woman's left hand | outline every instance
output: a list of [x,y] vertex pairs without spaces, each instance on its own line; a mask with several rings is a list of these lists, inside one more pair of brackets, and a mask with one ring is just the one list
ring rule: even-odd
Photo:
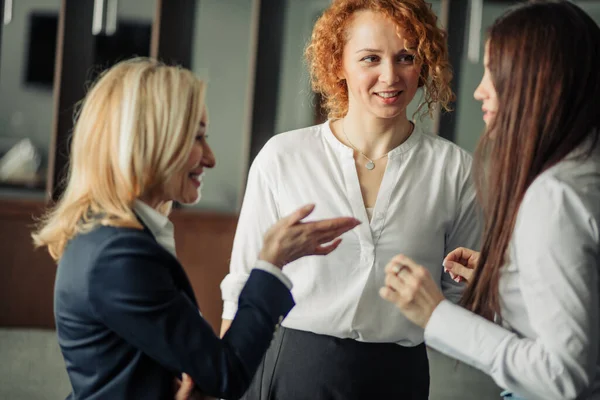
[[200,393],[195,389],[195,385],[191,377],[184,373],[181,380],[177,378],[175,380],[175,390],[176,388],[175,400],[217,400],[212,397],[205,396]]
[[422,266],[417,264],[409,258],[402,255],[397,255],[388,263],[385,269],[386,274],[385,281],[385,286],[380,289],[379,293],[382,298],[396,305],[408,319],[420,327],[425,328],[435,308],[444,300],[444,296],[432,278],[430,272]]

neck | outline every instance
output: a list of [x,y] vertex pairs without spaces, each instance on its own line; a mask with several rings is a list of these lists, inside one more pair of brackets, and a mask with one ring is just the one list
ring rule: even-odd
[[141,196],[137,199],[154,209],[158,211],[160,211],[161,207],[164,206],[165,202],[156,197],[150,196]]
[[339,129],[344,142],[350,141],[352,143],[345,143],[351,147],[355,147],[370,158],[374,159],[382,156],[401,144],[409,137],[412,131],[412,127],[411,123],[404,114],[394,118],[378,118],[374,117],[368,118],[349,111],[343,119],[339,121]]

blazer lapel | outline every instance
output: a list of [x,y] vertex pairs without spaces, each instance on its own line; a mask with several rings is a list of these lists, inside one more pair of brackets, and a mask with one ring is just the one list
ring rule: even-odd
[[193,289],[186,273],[178,259],[160,245],[153,234],[136,212],[136,216],[143,227],[145,233],[152,237],[153,239],[163,252],[167,253],[170,258],[174,261],[167,267],[169,267],[175,283],[190,299],[198,308],[198,305]]

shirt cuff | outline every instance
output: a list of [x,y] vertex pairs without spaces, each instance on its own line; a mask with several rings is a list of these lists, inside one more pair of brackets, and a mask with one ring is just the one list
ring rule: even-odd
[[270,263],[266,261],[262,260],[257,260],[254,267],[256,269],[262,270],[266,272],[270,273],[280,280],[291,292],[293,285],[291,281],[281,270]]
[[224,301],[223,306],[222,319],[227,320],[233,320],[237,312],[238,306],[237,302],[229,301]]
[[453,358],[471,365],[491,375],[491,370],[499,348],[512,334],[502,327],[475,314],[447,300],[443,300],[436,308],[430,318],[424,332],[425,344]]

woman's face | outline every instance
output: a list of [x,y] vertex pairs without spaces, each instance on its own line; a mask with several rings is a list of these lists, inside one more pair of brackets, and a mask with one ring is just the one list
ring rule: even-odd
[[479,85],[474,92],[475,99],[482,102],[483,120],[488,126],[497,113],[498,107],[498,100],[496,91],[492,79],[489,67],[489,42],[485,45],[484,66],[485,69],[483,77]]
[[213,168],[216,162],[214,154],[208,143],[206,134],[207,124],[206,112],[204,112],[201,122],[194,139],[194,143],[184,167],[173,176],[165,187],[165,191],[170,200],[176,201],[182,204],[195,204],[201,199],[201,191],[204,168]]
[[394,118],[400,116],[406,118],[406,108],[414,97],[419,85],[419,78],[421,66],[416,63],[415,52],[406,49],[405,36],[403,31],[398,29],[395,23],[384,15],[380,13],[369,11],[359,11],[353,17],[347,29],[348,38],[343,50],[341,78],[345,79],[349,94],[349,112],[357,112],[364,115],[371,115],[377,118]]

